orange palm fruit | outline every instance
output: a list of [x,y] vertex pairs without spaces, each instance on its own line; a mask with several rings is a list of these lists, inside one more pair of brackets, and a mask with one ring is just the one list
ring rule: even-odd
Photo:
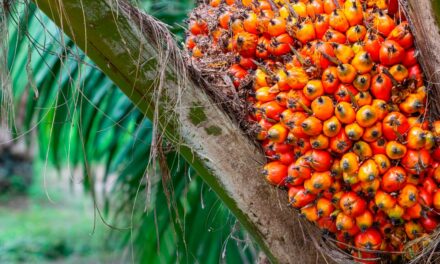
[[424,95],[418,94],[410,94],[410,95],[406,97],[404,101],[400,104],[399,105],[399,109],[403,112],[407,114],[412,114],[420,112],[421,114],[425,109],[425,101],[426,99]]
[[[372,95],[368,92],[359,92],[355,97],[355,101],[357,106],[360,107],[367,105],[371,105],[373,100]],[[377,112],[376,110],[375,112]]]
[[337,75],[339,79],[342,83],[347,83],[349,84],[353,82],[357,75],[356,70],[351,64],[339,64],[337,67]]
[[340,122],[336,117],[337,116],[333,116],[325,121],[324,120],[323,127],[323,134],[328,137],[335,137],[340,131],[342,127],[341,123]]
[[362,136],[364,132],[364,128],[362,127],[357,123],[353,123],[345,126],[345,130],[347,137],[351,140],[355,141],[359,140]]
[[365,210],[362,214],[356,217],[356,224],[362,232],[364,232],[373,225],[373,219],[374,221],[373,213],[369,210]]
[[368,105],[364,105],[366,106],[363,106],[357,111],[356,116],[356,120],[359,125],[366,128],[369,127],[370,127],[377,122],[378,118],[375,110],[372,106]]
[[315,39],[316,38],[316,34],[315,29],[313,22],[309,21],[305,21],[301,23],[294,29],[296,39],[297,39],[304,44],[305,44]]
[[313,100],[313,101],[311,105],[311,109],[314,115],[314,116],[323,121],[324,121],[332,117],[334,113],[334,109],[333,102],[331,98],[327,96],[320,96]]
[[353,123],[356,119],[356,114],[351,104],[350,104],[346,102],[341,102],[337,104],[335,108],[335,115],[341,123],[345,124],[349,124]]
[[284,183],[284,181],[287,176],[287,166],[278,161],[274,161],[269,163],[265,165],[262,172],[265,177],[267,181],[273,185],[280,186]]
[[381,10],[379,10],[374,16],[373,23],[373,27],[380,33],[385,37],[387,37],[396,26],[394,20],[389,16]]
[[352,43],[356,43],[363,40],[364,39],[367,32],[367,30],[365,26],[361,25],[357,25],[349,28],[346,33],[347,39],[349,41]]
[[[326,14],[319,14],[316,18],[314,22],[314,26],[317,40],[318,39],[322,39],[329,28],[329,16]],[[316,0],[314,1],[319,1],[317,0]]]
[[350,63],[353,58],[355,55],[354,51],[352,49],[349,45],[334,43],[333,45],[334,49],[334,53],[336,57],[341,63],[346,64]]
[[383,132],[382,123],[378,122],[367,128],[365,128],[364,133],[362,137],[363,140],[370,143],[373,142],[380,140],[381,136],[382,138]]
[[316,205],[310,204],[303,207],[300,209],[301,216],[305,217],[308,221],[314,222],[318,220],[319,218],[318,211]]
[[363,23],[363,18],[364,18],[362,5],[360,1],[358,0],[347,0],[346,2],[345,0],[343,12],[346,18],[351,26],[359,25]]
[[374,160],[370,159],[367,159],[359,168],[358,177],[360,181],[365,182],[370,181],[370,182],[376,179],[379,175],[379,170],[378,166]]
[[377,154],[373,156],[373,159],[376,163],[378,165],[379,173],[382,174],[386,173],[391,166],[391,165],[390,161],[386,155],[382,154]]
[[268,139],[274,142],[279,143],[284,142],[287,137],[288,131],[288,130],[283,124],[279,123],[271,127],[268,131]]
[[301,125],[301,127],[303,131],[306,135],[312,136],[316,136],[320,134],[321,133],[323,128],[322,123],[322,121],[317,118],[313,116],[309,116],[311,117],[306,118]]
[[402,64],[399,64],[392,66],[389,71],[390,73],[397,82],[402,82],[407,79],[407,78],[409,75],[408,69],[404,66]]
[[388,112],[388,106],[386,101],[378,99],[374,99],[371,104],[372,106],[375,110],[377,114],[378,118],[378,120],[383,120],[387,114]]
[[352,217],[343,213],[344,212],[341,212],[337,214],[336,221],[336,225],[338,230],[348,230],[352,229],[355,225],[355,219]]
[[378,190],[376,193],[374,198],[376,206],[380,209],[385,210],[387,210],[393,208],[397,201],[389,194],[388,193],[381,190]]
[[328,137],[325,136],[321,134],[320,135],[313,137],[310,138],[310,143],[313,149],[327,149],[329,145],[329,141]]
[[321,80],[310,80],[303,89],[304,96],[309,100],[312,101],[317,98],[323,95],[324,95],[324,89]]
[[353,146],[353,152],[357,155],[358,155],[361,161],[363,161],[373,156],[373,152],[372,149],[369,144],[363,141],[357,141]]
[[284,18],[279,17],[275,17],[270,20],[267,29],[267,33],[273,37],[278,36],[285,33],[286,31],[286,22]]
[[360,74],[364,74],[369,73],[372,69],[374,65],[373,61],[371,57],[368,52],[364,51],[360,51],[362,52],[357,53],[353,59],[351,63],[357,71]]
[[305,87],[309,80],[309,78],[307,74],[302,67],[296,67],[292,68],[287,71],[287,81],[290,87],[297,90],[299,89],[303,89]]
[[424,233],[424,230],[421,224],[418,223],[413,221],[408,221],[410,222],[406,222],[404,226],[405,227],[405,231],[408,237],[412,240],[420,236]]
[[393,160],[395,160],[400,159],[404,157],[407,151],[407,147],[404,145],[396,141],[389,141],[386,146],[386,153],[389,158]]
[[349,22],[346,17],[344,13],[341,9],[336,9],[330,14],[329,19],[329,25],[334,29],[340,32],[346,32],[350,26]]
[[361,74],[357,75],[353,82],[353,85],[356,89],[360,91],[364,91],[364,92],[369,90],[371,83],[371,76],[368,72],[367,74]]
[[379,190],[380,186],[380,180],[381,179],[377,178],[372,181],[361,182],[360,185],[361,189],[365,195],[369,197],[373,197],[375,193]]
[[348,173],[356,173],[359,168],[359,158],[356,154],[352,152],[347,152],[349,153],[344,154],[341,159],[340,162],[340,166],[343,172]]
[[401,190],[399,195],[398,198],[398,204],[404,208],[408,208],[413,206],[417,203],[418,199],[418,195],[419,191],[415,185],[411,184],[406,184]]
[[331,201],[325,198],[319,198],[317,201],[316,205],[317,209],[318,213],[317,211],[319,217],[329,217],[333,212],[335,208],[334,207]]

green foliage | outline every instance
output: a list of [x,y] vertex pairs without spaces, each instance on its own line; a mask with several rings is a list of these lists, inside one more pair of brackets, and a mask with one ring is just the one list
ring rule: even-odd
[[[28,136],[30,142],[35,131],[39,146],[39,158],[58,167],[82,168],[85,176],[84,186],[90,190],[93,197],[103,197],[103,205],[97,203],[97,211],[103,219],[109,218],[112,225],[123,229],[118,231],[124,234],[121,246],[127,246],[133,249],[133,258],[136,262],[149,263],[183,263],[252,262],[257,253],[251,241],[236,220],[180,156],[164,142],[165,149],[160,162],[151,162],[152,125],[104,74],[45,16],[33,6],[17,4],[9,23],[10,47],[8,59],[12,80],[17,116],[17,128],[15,136]],[[168,0],[150,1],[139,2],[141,7],[171,25],[181,24],[193,4],[190,0],[172,1]],[[111,190],[96,194],[96,185],[110,186]],[[173,27],[173,32],[183,37],[183,29],[177,25]],[[103,177],[96,177],[96,168],[103,168]]]

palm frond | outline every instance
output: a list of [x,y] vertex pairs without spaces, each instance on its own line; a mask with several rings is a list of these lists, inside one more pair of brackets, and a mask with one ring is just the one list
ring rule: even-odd
[[[157,163],[149,164],[152,138],[152,125],[103,73],[43,14],[32,5],[16,4],[10,17],[9,30],[9,50],[8,63],[10,71],[16,109],[17,128],[14,132],[15,137],[27,137],[29,142],[36,138],[39,146],[39,157],[60,168],[67,166],[73,169],[79,167],[84,169],[84,186],[94,193],[97,182],[112,188],[94,196],[105,198],[99,206],[113,225],[130,229],[119,231],[115,230],[113,235],[121,241],[121,246],[127,246],[136,261],[152,263],[188,263],[247,262],[252,263],[258,251],[230,212],[178,154],[164,142],[165,151]],[[180,26],[192,5],[192,0],[139,1],[139,6],[171,25],[174,33],[182,37],[184,30]],[[102,179],[97,177],[94,168],[104,167]],[[151,186],[146,186],[146,177],[150,177]]]

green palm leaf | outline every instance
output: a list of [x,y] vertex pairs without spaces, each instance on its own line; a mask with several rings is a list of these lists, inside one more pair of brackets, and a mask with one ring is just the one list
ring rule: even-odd
[[[104,198],[100,208],[113,225],[119,227],[129,227],[129,230],[115,230],[112,235],[121,242],[121,246],[133,249],[133,257],[136,262],[161,263],[183,263],[254,262],[257,252],[250,239],[228,210],[174,150],[170,149],[163,153],[161,161],[149,163],[152,138],[152,125],[96,66],[45,16],[32,5],[17,4],[9,22],[10,46],[8,61],[17,112],[21,113],[15,137],[25,135],[31,140],[31,131],[36,131],[39,146],[39,157],[60,168],[66,166],[73,168],[81,166],[90,179],[84,179],[84,187],[91,189],[94,196]],[[193,4],[190,0],[172,1],[168,0],[152,1],[138,2],[140,7],[171,25],[173,32],[182,38],[184,30],[180,26]],[[104,167],[103,185],[112,182],[112,191],[95,194],[94,184],[97,180],[93,168]],[[169,146],[163,142],[165,150]]]

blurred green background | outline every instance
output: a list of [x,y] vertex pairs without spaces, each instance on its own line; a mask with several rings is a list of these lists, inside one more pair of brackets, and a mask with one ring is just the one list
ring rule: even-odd
[[[164,151],[161,160],[150,159],[150,150],[153,134],[151,122],[143,116],[106,76],[43,14],[33,5],[18,1],[11,6],[9,14],[0,13],[0,27],[9,34],[0,48],[0,59],[5,65],[0,64],[0,95],[4,103],[1,119],[10,121],[0,127],[0,263],[254,263],[259,250],[235,218],[210,189],[167,142],[162,142]],[[184,36],[184,21],[194,4],[191,0],[144,0],[134,3],[146,12],[169,24],[178,41],[182,43]]]

